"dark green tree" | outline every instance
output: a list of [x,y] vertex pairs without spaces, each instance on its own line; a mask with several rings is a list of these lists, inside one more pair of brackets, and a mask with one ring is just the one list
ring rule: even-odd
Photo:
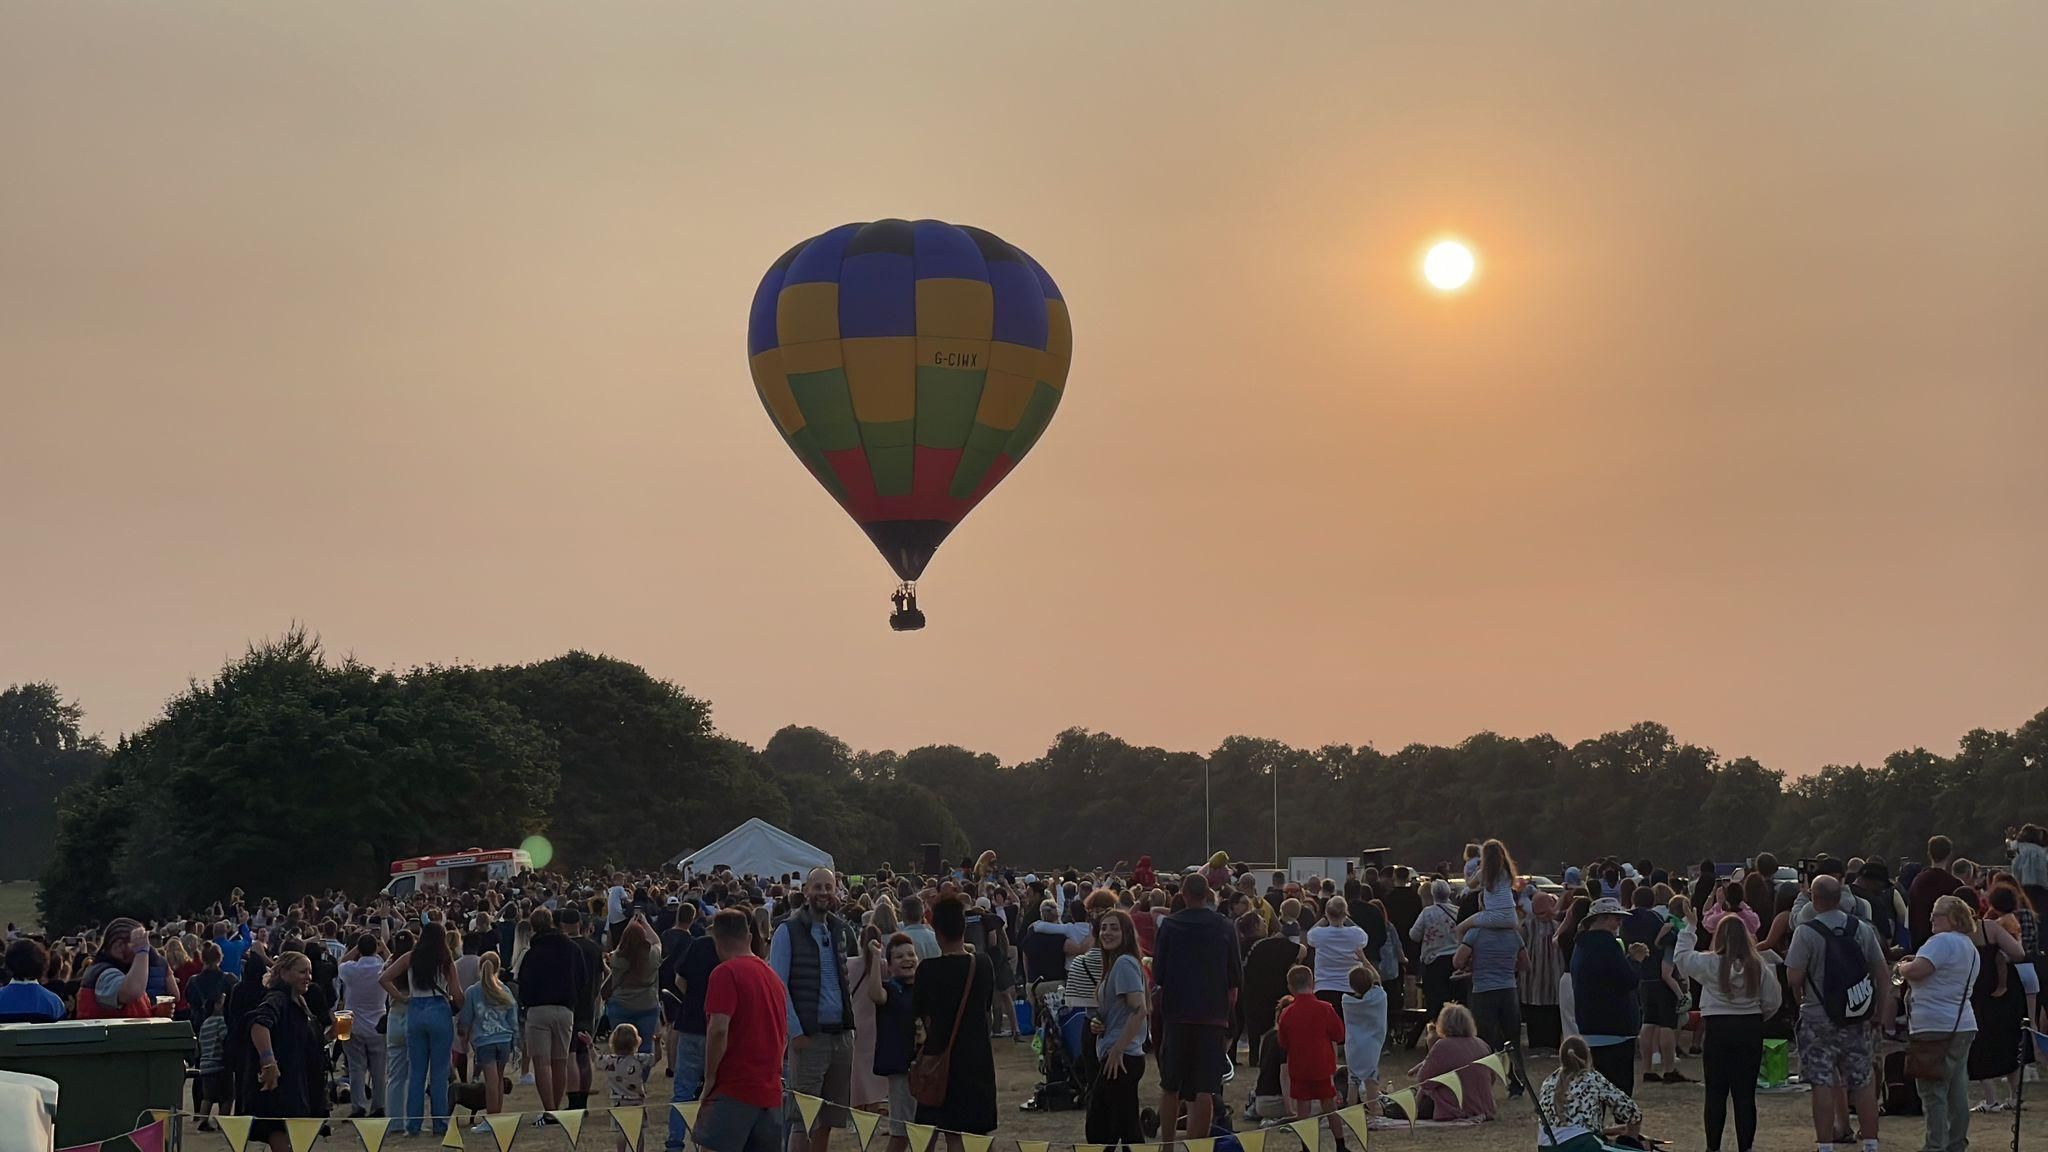
[[30,879],[41,873],[54,851],[56,799],[63,791],[91,777],[105,762],[106,750],[98,738],[81,733],[82,711],[75,702],[67,702],[54,684],[40,682],[10,686],[0,693],[0,880]]

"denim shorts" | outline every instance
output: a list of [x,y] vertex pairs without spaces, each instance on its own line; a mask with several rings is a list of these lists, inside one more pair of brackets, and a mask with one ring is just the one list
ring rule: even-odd
[[495,1065],[502,1069],[510,1064],[511,1048],[511,1041],[477,1043],[473,1051],[476,1064],[480,1067],[487,1065]]

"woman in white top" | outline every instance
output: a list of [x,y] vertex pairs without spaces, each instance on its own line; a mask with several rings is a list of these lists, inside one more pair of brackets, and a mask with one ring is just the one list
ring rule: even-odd
[[1746,924],[1734,916],[1721,917],[1714,932],[1712,952],[1695,951],[1698,929],[1697,915],[1690,915],[1678,937],[1673,964],[1679,974],[1701,985],[1700,1010],[1703,1028],[1706,1148],[1711,1152],[1720,1152],[1730,1098],[1733,1102],[1738,1147],[1746,1152],[1755,1147],[1756,1120],[1755,1091],[1763,1053],[1763,1026],[1781,1007],[1782,992],[1774,969],[1779,957],[1773,952],[1759,952]]
[[1900,962],[1896,974],[1910,985],[1909,1031],[1915,1041],[1947,1038],[1942,1079],[1916,1081],[1927,1126],[1923,1148],[1958,1152],[1967,1147],[1969,1120],[1968,1054],[1978,1025],[1969,1000],[1980,968],[1980,956],[1974,941],[1976,918],[1973,910],[1963,901],[1950,894],[1935,901],[1931,915],[1932,934],[1915,955]]
[[1331,896],[1326,904],[1324,918],[1307,931],[1305,941],[1314,951],[1314,988],[1316,995],[1341,1012],[1343,995],[1351,991],[1350,974],[1352,969],[1368,961],[1363,953],[1369,937],[1365,930],[1349,922],[1347,901],[1341,896]]

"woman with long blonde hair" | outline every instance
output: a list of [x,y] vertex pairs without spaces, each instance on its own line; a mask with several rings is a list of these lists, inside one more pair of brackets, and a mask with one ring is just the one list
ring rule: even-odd
[[1783,996],[1774,971],[1779,957],[1773,952],[1760,952],[1745,923],[1733,916],[1722,917],[1713,932],[1711,952],[1697,952],[1698,916],[1690,914],[1678,937],[1673,965],[1677,972],[1701,985],[1700,1009],[1703,1031],[1706,1145],[1710,1152],[1719,1152],[1732,1097],[1738,1148],[1746,1151],[1755,1147],[1756,1120],[1755,1087],[1763,1053],[1763,1023],[1778,1012]]
[[[502,982],[500,961],[495,951],[483,953],[478,962],[478,981],[465,991],[459,1031],[466,1037],[475,1062],[477,1077],[485,1083],[486,1113],[496,1114],[502,1111],[505,1071],[510,1062],[510,1052],[518,1032],[518,1005],[513,994]],[[488,1124],[481,1124],[472,1131],[488,1131]]]

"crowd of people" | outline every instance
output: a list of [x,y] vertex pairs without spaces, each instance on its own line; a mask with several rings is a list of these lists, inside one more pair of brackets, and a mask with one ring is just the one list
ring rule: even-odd
[[[1406,1121],[1491,1120],[1500,1104],[1486,1058],[1502,1052],[1508,1099],[1531,1092],[1525,1056],[1555,1053],[1559,1068],[1534,1089],[1542,1144],[1578,1151],[1640,1142],[1639,1086],[1703,1079],[1706,1147],[1755,1148],[1757,1084],[1771,1040],[1791,1041],[1810,1095],[1816,1147],[1876,1149],[1881,1097],[1900,1087],[1923,1111],[1927,1150],[1963,1149],[1972,1112],[2009,1108],[2041,1022],[2039,906],[2048,898],[2048,832],[2031,824],[2010,833],[2010,855],[1995,868],[1959,859],[1942,836],[1895,878],[1882,860],[1820,858],[1786,870],[1768,853],[1738,866],[1667,867],[1609,858],[1565,869],[1558,885],[1524,875],[1501,840],[1469,845],[1463,866],[1363,868],[1302,881],[1232,865],[1223,853],[1181,876],[1137,865],[1022,875],[985,853],[937,874],[812,872],[779,876],[531,873],[470,889],[358,900],[333,890],[283,905],[242,895],[170,921],[113,920],[97,932],[48,940],[9,932],[0,1022],[175,1014],[195,1028],[194,1111],[259,1117],[251,1133],[284,1150],[283,1117],[388,1116],[397,1132],[440,1134],[457,1108],[496,1115],[514,1081],[531,1080],[544,1109],[700,1101],[693,1133],[672,1112],[666,1144],[730,1152],[823,1152],[849,1108],[887,1115],[889,1152],[907,1149],[913,1122],[959,1136],[997,1129],[995,1040],[1079,1016],[1086,1035],[1072,1069],[1088,1144],[1132,1144],[1215,1134],[1234,1124],[1326,1116],[1337,1149],[1348,1136],[1333,1114],[1353,1104]],[[1387,1095],[1380,1063],[1392,1046],[1422,1047],[1412,1094]],[[1241,1118],[1223,1104],[1237,1067],[1256,1070]],[[826,1101],[807,1122],[784,1093]],[[1140,1097],[1149,1060],[1159,1095]]]

